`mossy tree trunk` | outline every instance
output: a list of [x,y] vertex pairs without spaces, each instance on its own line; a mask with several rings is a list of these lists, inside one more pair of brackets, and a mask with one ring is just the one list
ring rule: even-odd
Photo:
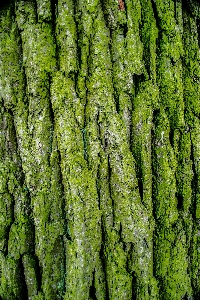
[[196,1],[170,0],[94,0],[35,0],[31,1],[13,1],[1,5],[0,12],[0,295],[2,300],[28,299],[33,300],[103,300],[160,299],[167,300],[200,299],[200,49],[200,5]]

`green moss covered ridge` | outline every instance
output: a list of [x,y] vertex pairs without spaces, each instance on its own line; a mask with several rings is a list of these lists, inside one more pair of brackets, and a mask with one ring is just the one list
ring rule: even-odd
[[45,0],[25,1],[19,0],[0,7],[0,299],[5,300],[27,299],[32,300],[165,300],[200,299],[200,110],[200,7],[196,1],[170,0],[125,0],[125,10],[120,10],[117,0],[61,0],[55,1]]

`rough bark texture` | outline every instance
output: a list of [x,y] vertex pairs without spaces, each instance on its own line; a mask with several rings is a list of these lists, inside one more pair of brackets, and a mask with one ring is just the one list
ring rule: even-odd
[[0,13],[0,295],[2,300],[58,300],[105,300],[158,299],[167,300],[200,299],[200,49],[200,6],[197,1],[165,0],[57,0],[37,0],[31,1],[13,1],[1,4]]

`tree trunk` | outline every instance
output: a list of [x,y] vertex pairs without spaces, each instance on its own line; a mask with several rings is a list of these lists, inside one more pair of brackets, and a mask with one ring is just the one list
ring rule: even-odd
[[105,300],[158,299],[167,300],[200,299],[200,49],[200,6],[197,1],[169,0],[56,0],[15,1],[1,3],[0,12],[0,295],[2,300],[58,300]]

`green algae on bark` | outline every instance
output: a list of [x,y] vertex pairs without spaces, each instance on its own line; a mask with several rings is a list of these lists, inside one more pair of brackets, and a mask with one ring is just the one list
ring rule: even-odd
[[0,297],[4,300],[26,299],[35,300],[76,299],[113,299],[198,299],[200,291],[199,280],[199,238],[200,226],[199,157],[199,8],[196,2],[150,0],[124,1],[124,10],[120,10],[118,1],[50,0],[23,1],[18,0],[0,8],[0,213]]
[[157,177],[154,181],[153,190],[154,188],[154,203],[156,227],[156,233],[154,253],[155,257],[156,278],[158,278],[160,290],[163,299],[180,299],[187,293],[191,296],[191,281],[188,273],[189,263],[187,255],[186,236],[179,214],[177,207],[177,193],[175,173],[176,169],[176,160],[169,139],[169,122],[164,111],[162,111],[155,117],[155,139],[153,168],[157,175]]
[[[66,271],[69,277],[66,282],[66,297],[69,299],[86,299],[89,295],[89,288],[92,283],[92,276],[101,243],[100,228],[100,212],[98,206],[98,199],[95,181],[90,170],[88,170],[86,162],[84,158],[84,153],[81,129],[77,123],[73,107],[73,102],[76,101],[76,95],[74,89],[74,84],[72,80],[63,76],[59,71],[53,79],[52,90],[52,102],[55,115],[55,129],[57,133],[58,146],[61,156],[61,168],[66,199],[65,209],[67,214],[68,225],[70,234],[70,240],[66,241],[66,254],[67,258],[66,265]],[[84,282],[84,276],[88,276],[88,280]],[[89,262],[91,257],[93,257],[93,263]]]

